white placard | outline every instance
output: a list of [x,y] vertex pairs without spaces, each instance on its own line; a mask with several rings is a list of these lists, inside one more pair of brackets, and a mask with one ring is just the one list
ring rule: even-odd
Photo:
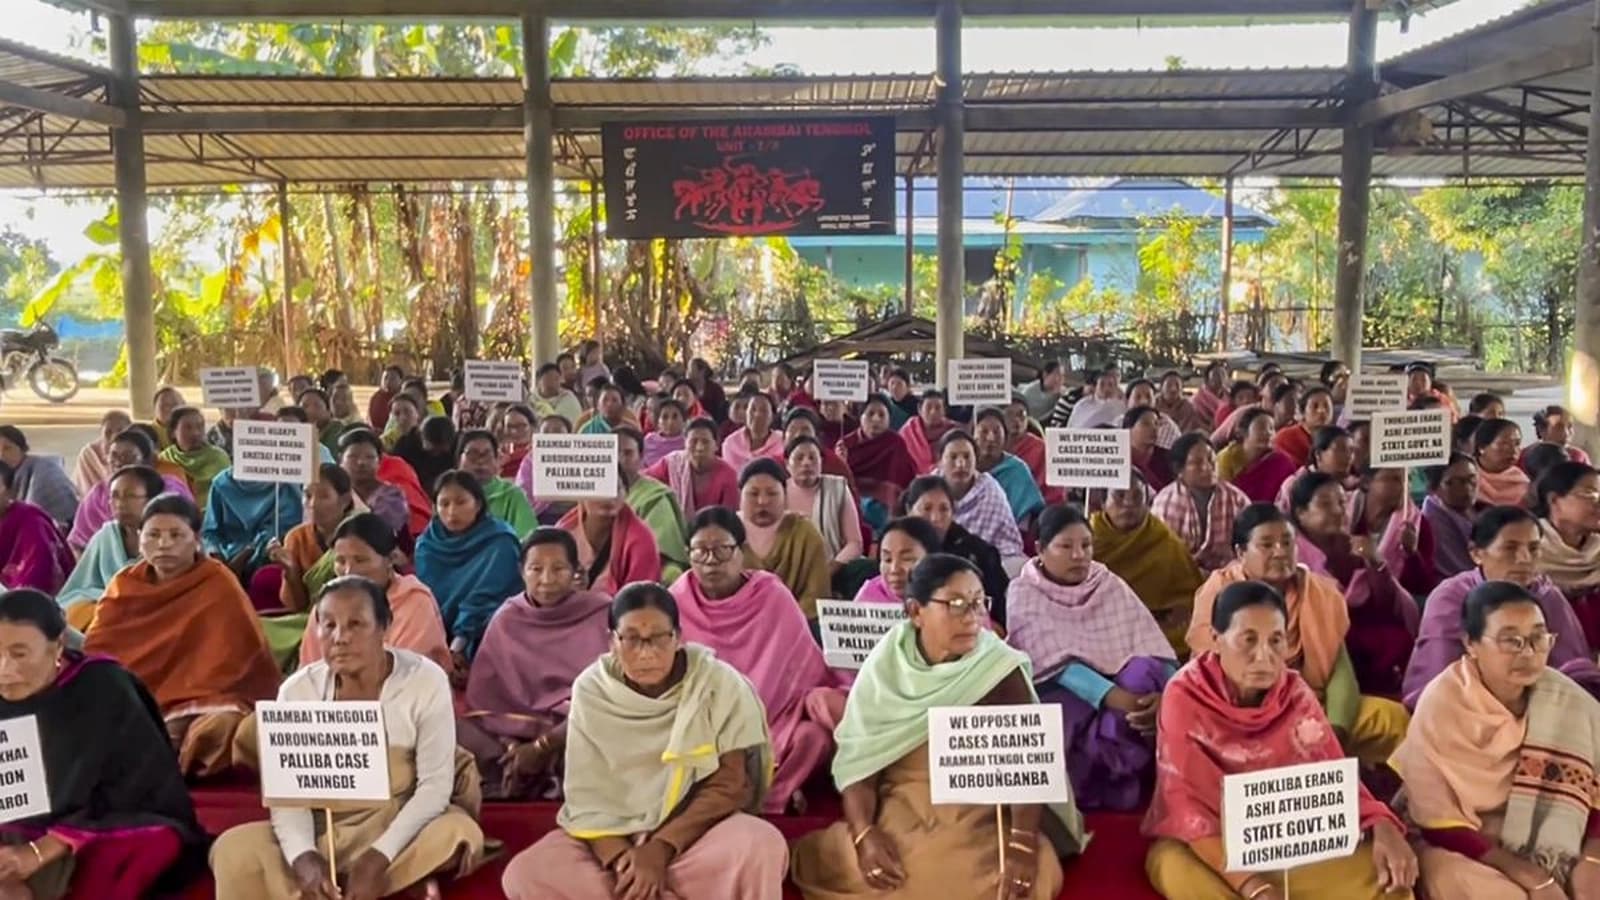
[[51,806],[36,715],[29,715],[0,721],[0,824],[46,814],[51,811]]
[[387,803],[391,801],[387,740],[379,701],[330,701],[304,702],[270,701],[256,703],[262,795],[268,806],[346,807]]
[[1350,856],[1360,844],[1359,780],[1357,759],[1346,758],[1225,776],[1223,784],[1223,821],[1227,871],[1280,871],[1323,860]]
[[464,361],[464,398],[469,401],[490,403],[501,402],[520,403],[526,399],[523,384],[523,370],[521,364],[515,361],[469,360]]
[[259,409],[261,404],[259,372],[255,367],[230,367],[226,368],[204,368],[199,371],[203,403],[207,406],[219,409]]
[[246,420],[234,421],[233,458],[232,472],[235,479],[241,481],[309,485],[314,479],[321,460],[314,426],[305,423]]
[[830,667],[858,671],[873,648],[907,616],[902,605],[888,603],[858,602],[820,598],[817,602],[818,620],[825,660]]
[[929,752],[932,803],[938,804],[1000,805],[1068,802],[1071,796],[1066,770],[1062,708],[1054,704],[953,707],[936,707],[929,710]]
[[1453,449],[1452,424],[1449,411],[1445,409],[1379,413],[1372,417],[1370,444],[1371,467],[1378,468],[1443,465],[1448,463]]
[[1373,375],[1355,374],[1350,377],[1347,387],[1345,405],[1345,418],[1350,421],[1369,420],[1377,413],[1403,411],[1408,407],[1408,394],[1407,375]]
[[1046,428],[1047,463],[1046,468],[1046,484],[1051,487],[1124,490],[1131,485],[1132,467],[1130,433],[1125,429],[1082,429]]
[[618,495],[618,444],[615,435],[541,434],[533,436],[530,450],[534,495],[542,499],[582,500],[587,499],[615,499]]
[[1002,407],[1010,402],[1012,391],[1011,373],[1013,364],[1009,358],[975,358],[971,359],[951,359],[948,364],[947,392],[949,404],[957,406],[993,406]]
[[862,402],[866,400],[870,389],[869,362],[862,360],[819,359],[814,361],[811,393],[819,401]]

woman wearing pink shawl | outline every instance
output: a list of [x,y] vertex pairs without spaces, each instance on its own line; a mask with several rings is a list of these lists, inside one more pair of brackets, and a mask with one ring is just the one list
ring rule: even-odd
[[637,581],[660,581],[662,571],[662,563],[654,534],[646,523],[627,505],[625,482],[619,477],[619,496],[606,500],[585,500],[566,513],[555,527],[571,534],[576,546],[579,580],[598,593],[611,595],[627,584]]
[[1346,533],[1347,516],[1344,491],[1335,478],[1321,472],[1301,476],[1292,491],[1290,520],[1295,527],[1298,560],[1313,572],[1333,577],[1342,588],[1349,609],[1350,625],[1345,641],[1362,693],[1383,696],[1398,696],[1418,629],[1421,610],[1377,554],[1376,544],[1367,537],[1353,538]]
[[662,401],[656,412],[652,430],[644,436],[642,450],[642,464],[646,467],[652,466],[671,453],[683,450],[686,442],[685,433],[687,414],[682,405],[675,400],[668,399]]
[[689,547],[692,568],[673,584],[670,591],[678,605],[683,640],[710,647],[719,659],[731,665],[752,682],[766,710],[776,768],[764,811],[772,814],[805,807],[800,788],[811,775],[828,761],[834,749],[832,731],[843,711],[845,694],[825,660],[794,597],[775,574],[745,570],[741,550],[747,537],[737,515],[724,508],[710,508],[694,518]]
[[784,446],[783,435],[772,428],[775,413],[771,396],[757,390],[747,390],[740,393],[746,409],[744,426],[733,432],[722,442],[721,457],[737,472],[743,469],[745,464],[755,458],[769,458],[782,463]]
[[1471,456],[1455,452],[1447,465],[1428,467],[1424,473],[1429,492],[1421,506],[1422,519],[1429,525],[1434,547],[1431,559],[1440,578],[1449,578],[1476,567],[1469,554],[1474,521],[1480,510],[1476,503],[1477,491],[1477,466]]
[[1244,493],[1253,502],[1273,503],[1284,483],[1294,476],[1297,466],[1293,459],[1270,445],[1275,434],[1272,413],[1254,406],[1242,413],[1232,433],[1234,440],[1216,456],[1219,476]]
[[486,799],[558,799],[568,712],[574,679],[608,649],[607,615],[611,601],[603,594],[575,589],[574,575],[579,571],[577,544],[566,530],[543,526],[524,542],[522,553],[525,592],[506,600],[490,621],[473,662],[465,693],[465,711],[457,720],[458,743],[476,757]]
[[1489,419],[1483,421],[1474,433],[1473,446],[1478,468],[1478,501],[1491,505],[1527,505],[1531,479],[1517,463],[1521,445],[1521,433],[1516,423],[1503,419]]
[[922,559],[931,554],[941,552],[942,539],[934,526],[924,519],[908,516],[891,520],[879,540],[878,567],[879,574],[866,581],[854,597],[854,602],[887,603],[901,605],[905,604],[911,572]]
[[1203,375],[1204,382],[1190,400],[1201,421],[1199,427],[1213,427],[1217,422],[1219,409],[1230,402],[1226,393],[1230,375],[1226,361],[1214,360],[1205,367]]
[[691,517],[701,509],[714,506],[737,508],[739,501],[738,473],[729,463],[717,457],[716,424],[709,419],[702,418],[693,420],[687,427],[685,449],[673,452],[644,471],[644,475],[668,485],[676,496],[685,516]]
[[926,474],[932,471],[937,461],[936,448],[945,435],[958,427],[957,423],[948,418],[945,392],[935,389],[929,389],[923,393],[918,415],[911,417],[898,431],[910,456],[916,475]]
[[13,471],[10,466],[0,461],[0,584],[10,588],[33,588],[53,596],[59,591],[74,568],[74,557],[52,518],[39,507],[12,498]]
[[1007,590],[1009,643],[1029,655],[1041,701],[1058,703],[1063,709],[1068,747],[1066,765],[1077,803],[1083,809],[1133,810],[1144,803],[1153,774],[1153,739],[1162,688],[1178,667],[1171,646],[1148,609],[1123,580],[1093,558],[1093,538],[1088,521],[1076,507],[1064,505],[1048,508],[1039,522],[1040,556],[1026,564]]
[[[92,486],[85,494],[77,509],[67,543],[80,555],[94,536],[113,516],[110,498],[109,478]],[[155,458],[154,443],[138,430],[126,430],[114,436],[108,444],[107,461],[113,472],[128,466],[140,465],[154,468]],[[164,491],[193,499],[186,480],[163,473]]]
[[100,437],[84,446],[77,457],[72,475],[72,481],[80,496],[87,494],[95,487],[104,483],[118,467],[110,459],[110,450],[113,439],[132,424],[132,419],[126,412],[119,410],[109,410],[103,414],[100,420]]
[[1431,526],[1411,500],[1407,488],[1406,470],[1399,467],[1369,470],[1364,476],[1362,488],[1350,498],[1349,533],[1352,537],[1367,537],[1375,546],[1377,557],[1407,591],[1418,597],[1427,595],[1441,580],[1434,564],[1434,540]]

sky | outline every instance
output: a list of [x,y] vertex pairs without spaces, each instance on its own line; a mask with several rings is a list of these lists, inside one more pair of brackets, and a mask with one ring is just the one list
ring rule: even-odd
[[[963,35],[963,65],[969,72],[1140,69],[1164,69],[1170,56],[1181,58],[1186,68],[1257,68],[1342,66],[1346,51],[1346,27],[1339,23],[1199,28],[1128,27],[1087,29],[970,27]],[[772,41],[747,60],[729,61],[728,70],[745,61],[760,66],[792,65],[814,75],[930,73],[934,66],[934,36],[931,28],[829,28],[780,27],[767,29]],[[80,230],[93,215],[80,204],[72,206],[28,192],[0,192],[0,230],[8,225],[46,240],[58,260],[69,263],[93,249]],[[1502,16],[1527,4],[1527,0],[1457,0],[1446,7],[1413,18],[1404,34],[1397,22],[1384,22],[1378,34],[1380,59],[1396,55]],[[66,12],[36,0],[7,0],[6,38],[99,63],[80,48],[90,23],[86,15]],[[152,215],[151,229],[158,232],[161,223]]]

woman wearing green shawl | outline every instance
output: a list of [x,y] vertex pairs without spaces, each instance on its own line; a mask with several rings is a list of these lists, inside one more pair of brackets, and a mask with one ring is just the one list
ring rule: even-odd
[[206,423],[203,413],[198,408],[183,406],[173,411],[166,424],[172,443],[161,451],[159,458],[181,468],[191,487],[197,508],[205,509],[212,481],[223,471],[231,466],[231,460],[227,453],[206,441]]
[[986,597],[978,571],[970,562],[947,554],[931,554],[913,570],[907,589],[907,620],[882,639],[860,670],[838,729],[833,774],[843,796],[844,821],[805,837],[794,846],[791,876],[807,900],[907,899],[931,897],[988,900],[996,897],[1050,900],[1059,892],[1063,879],[1058,854],[1078,853],[1085,844],[1082,820],[1074,804],[1008,806],[1004,872],[997,857],[994,809],[986,806],[933,805],[930,800],[927,713],[933,707],[1037,703],[1028,657],[1006,645],[985,626]]
[[518,541],[530,534],[539,524],[526,494],[515,483],[500,476],[500,441],[488,430],[474,429],[462,432],[459,439],[459,468],[478,480],[484,493],[489,514],[510,526]]
[[685,531],[685,517],[676,495],[668,485],[642,474],[643,435],[631,428],[622,427],[617,429],[620,475],[627,489],[626,502],[638,517],[645,522],[655,537],[662,564],[662,584],[670,584],[689,569],[688,540]]
[[611,900],[622,897],[738,898],[742,900],[780,900],[787,849],[776,827],[755,816],[769,785],[773,760],[762,704],[747,680],[703,646],[681,643],[678,610],[671,594],[657,584],[639,582],[621,589],[610,608],[611,651],[580,673],[572,688],[565,752],[564,801],[557,820],[560,827],[514,858],[506,868],[501,885],[509,900]]

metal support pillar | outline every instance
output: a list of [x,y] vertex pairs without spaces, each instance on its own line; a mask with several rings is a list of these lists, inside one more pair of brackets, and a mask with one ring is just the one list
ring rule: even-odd
[[277,197],[283,282],[282,317],[284,360],[282,383],[298,372],[297,350],[295,342],[292,254],[292,214],[289,198],[287,181],[280,181],[277,187]]
[[1224,200],[1224,212],[1221,235],[1221,251],[1222,257],[1219,301],[1218,306],[1218,351],[1227,351],[1229,342],[1229,317],[1235,249],[1235,217],[1234,178],[1230,175],[1225,179]]
[[140,111],[136,23],[129,14],[107,14],[109,48],[113,74],[109,89],[111,104],[122,108],[127,116],[124,126],[113,130],[113,144],[126,344],[128,349],[130,408],[135,419],[147,419],[153,412],[154,395],[157,385],[157,356],[147,204],[146,158]]
[[[1593,455],[1600,447],[1600,102],[1592,102],[1589,107],[1583,225],[1575,314],[1574,350],[1568,370],[1567,404],[1578,424],[1578,441]],[[1592,36],[1596,50],[1600,52],[1600,0],[1597,0]],[[1600,65],[1590,69],[1592,97],[1600,98]]]
[[964,130],[964,96],[961,58],[962,42],[961,35],[962,15],[960,0],[940,0],[936,15],[937,65],[937,227],[938,283],[936,335],[936,383],[947,387],[949,361],[964,356],[963,328],[965,311],[963,226]]
[[904,185],[906,210],[905,214],[904,277],[903,314],[909,316],[914,314],[915,305],[914,226],[914,174],[908,172],[904,178]]
[[[1358,372],[1361,360],[1363,317],[1363,288],[1365,275],[1372,166],[1374,147],[1374,126],[1351,125],[1343,128],[1339,219],[1332,345],[1332,356]],[[1378,14],[1368,7],[1368,0],[1353,0],[1350,24],[1347,84],[1344,109],[1351,113],[1378,95],[1375,49]]]
[[554,130],[549,65],[549,22],[544,16],[529,14],[522,16],[524,66],[524,126],[530,245],[530,354],[535,371],[540,364],[553,362],[560,351],[559,323],[560,309],[555,268],[554,168],[553,150]]

